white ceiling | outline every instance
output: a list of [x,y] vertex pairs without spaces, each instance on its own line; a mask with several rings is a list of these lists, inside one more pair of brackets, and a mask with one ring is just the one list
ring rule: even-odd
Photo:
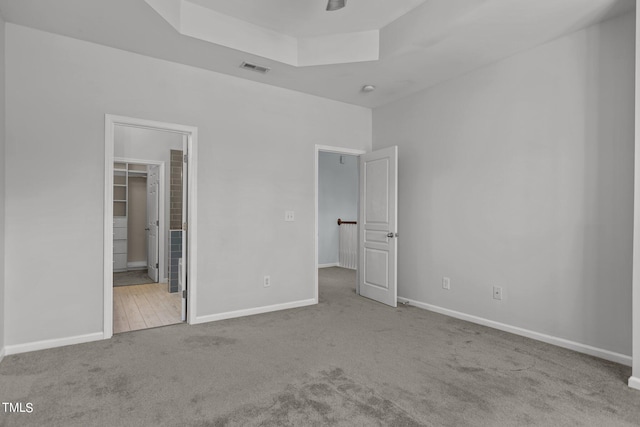
[[326,12],[327,0],[189,0],[192,2],[238,19],[244,20],[253,24],[296,37],[307,37],[356,32],[382,28],[406,13],[425,2],[427,0],[347,0],[346,7],[337,11]]
[[[0,0],[0,11],[7,21],[158,58],[194,66],[366,107],[377,107],[551,40],[599,21],[635,9],[635,0],[427,0],[406,14],[401,13],[411,3],[403,2],[400,8],[392,9],[401,17],[380,29],[380,59],[376,61],[331,65],[297,67],[180,34],[143,0]],[[304,31],[306,24],[301,17],[310,3],[319,2],[323,11],[327,0],[197,0],[213,7],[230,7],[227,13],[286,31]],[[381,18],[376,9],[364,7],[370,3],[388,6],[400,4],[400,0],[347,0],[347,7],[341,11],[310,13],[320,19],[323,14],[354,13],[361,16],[352,25],[362,25],[368,19]],[[271,71],[264,75],[238,68],[242,60],[271,67]],[[363,84],[375,84],[378,89],[370,94],[360,91]],[[282,14],[273,12],[266,4],[282,5]],[[336,20],[334,31],[340,28]]]
[[[246,19],[252,18],[257,22],[255,10],[242,19],[234,17],[195,3],[189,0],[144,0],[180,34],[298,67],[348,63],[370,61],[377,61],[379,57],[379,29],[344,33],[335,33],[305,37],[286,34],[281,31],[254,24]],[[336,16],[332,13],[317,12],[309,21],[315,23],[323,21],[332,22],[325,17]],[[270,27],[276,28],[274,19],[268,18],[273,11],[266,8],[262,21]],[[298,22],[298,15],[301,9],[291,13],[286,21],[292,23]],[[333,25],[333,27],[348,30],[348,26]],[[270,2],[253,3],[263,5]],[[315,2],[299,4],[318,4]]]

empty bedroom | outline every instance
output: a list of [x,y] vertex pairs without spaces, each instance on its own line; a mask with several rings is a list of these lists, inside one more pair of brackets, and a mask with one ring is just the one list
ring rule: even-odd
[[491,426],[544,425],[631,426],[640,424],[640,153],[638,146],[640,84],[638,13],[634,0],[100,0],[0,0],[0,426],[314,425]]

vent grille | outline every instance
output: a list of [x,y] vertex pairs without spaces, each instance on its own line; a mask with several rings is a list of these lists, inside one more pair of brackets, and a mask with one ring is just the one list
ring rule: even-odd
[[270,71],[270,68],[246,62],[242,62],[240,66],[240,68],[260,73],[265,74],[269,71]]

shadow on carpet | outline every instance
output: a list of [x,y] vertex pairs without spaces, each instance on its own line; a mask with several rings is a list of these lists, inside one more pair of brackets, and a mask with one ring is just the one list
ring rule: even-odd
[[263,404],[248,404],[204,424],[217,426],[234,425],[250,426],[319,425],[373,425],[418,426],[424,425],[413,418],[405,411],[389,400],[379,397],[372,389],[362,386],[346,376],[342,369],[336,368],[330,371],[323,371],[315,376],[306,375],[301,384],[292,384]]

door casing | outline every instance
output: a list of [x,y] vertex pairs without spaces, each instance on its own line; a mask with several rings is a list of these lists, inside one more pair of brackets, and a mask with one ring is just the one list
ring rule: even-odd
[[105,120],[104,213],[104,249],[103,272],[104,300],[103,339],[110,339],[113,335],[113,278],[112,274],[113,262],[113,175],[115,126],[124,126],[176,133],[185,135],[187,139],[187,197],[188,203],[186,220],[188,227],[186,232],[188,257],[186,266],[188,279],[187,290],[187,324],[196,323],[197,291],[197,170],[198,127],[106,114]]

